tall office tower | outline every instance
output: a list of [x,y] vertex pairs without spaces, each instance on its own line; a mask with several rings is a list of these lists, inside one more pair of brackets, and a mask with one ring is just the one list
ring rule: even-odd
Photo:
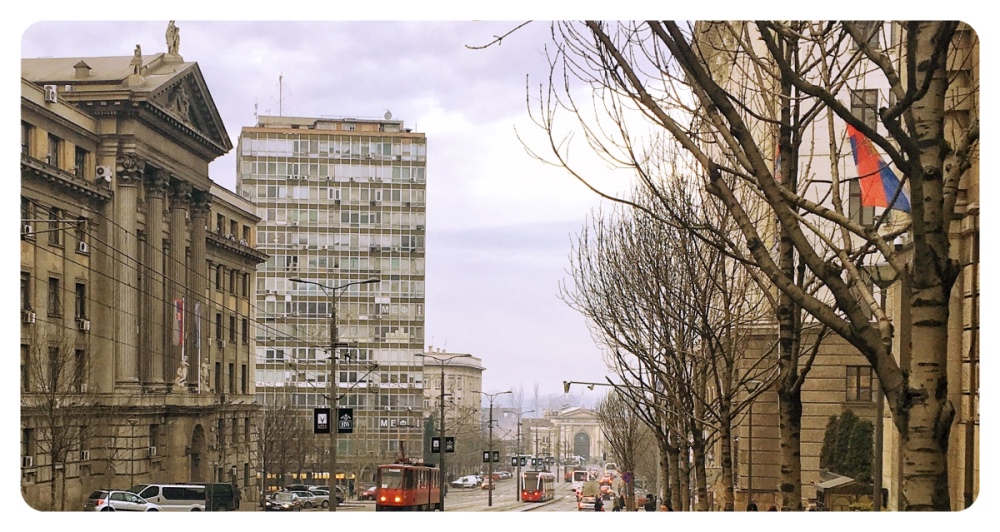
[[[271,257],[258,272],[256,303],[258,310],[256,376],[258,402],[272,409],[287,405],[308,425],[306,473],[323,480],[327,462],[325,437],[312,435],[312,408],[328,407],[331,318],[336,320],[338,341],[336,367],[337,408],[354,408],[354,433],[337,435],[338,474],[370,481],[373,466],[399,458],[401,441],[407,457],[422,456],[423,383],[421,354],[424,343],[425,215],[426,139],[386,113],[385,119],[325,118],[259,116],[257,126],[242,128],[238,148],[237,193],[256,204],[261,221],[257,233],[257,247]],[[290,463],[276,468],[284,473],[301,467]],[[375,278],[378,283],[360,283]]]

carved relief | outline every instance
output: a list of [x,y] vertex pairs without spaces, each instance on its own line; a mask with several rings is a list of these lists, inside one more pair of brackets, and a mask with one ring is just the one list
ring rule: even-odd
[[181,83],[171,91],[168,100],[168,104],[167,108],[185,122],[191,123],[190,112],[190,98],[185,87]]
[[146,172],[146,190],[147,196],[163,198],[169,185],[169,179],[166,171],[158,169],[152,169]]
[[195,190],[192,195],[192,217],[205,217],[209,214],[211,207],[211,195],[207,191]]
[[135,154],[130,153],[119,156],[116,161],[116,176],[119,185],[136,185],[138,180],[142,180],[145,170],[145,163],[140,157]]
[[171,194],[170,198],[172,207],[176,207],[183,208],[190,204],[192,196],[192,188],[190,184],[184,181],[176,180],[171,182]]

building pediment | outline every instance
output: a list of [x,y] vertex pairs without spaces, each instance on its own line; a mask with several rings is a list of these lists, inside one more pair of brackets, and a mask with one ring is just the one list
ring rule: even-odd
[[182,141],[186,140],[210,160],[229,152],[233,146],[197,63],[184,61],[162,54],[109,57],[22,59],[22,77],[38,86],[51,85],[56,87],[59,99],[78,106],[82,110],[95,116],[143,108],[152,113],[143,118],[155,127],[169,130],[167,136]]

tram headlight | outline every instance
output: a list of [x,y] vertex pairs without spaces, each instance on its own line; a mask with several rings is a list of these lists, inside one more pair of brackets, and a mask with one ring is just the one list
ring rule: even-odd
[[398,503],[402,501],[401,497],[397,496],[394,498],[394,502]]

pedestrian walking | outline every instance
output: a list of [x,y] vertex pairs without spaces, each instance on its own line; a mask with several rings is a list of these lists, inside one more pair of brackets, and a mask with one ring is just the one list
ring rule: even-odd
[[755,512],[759,510],[755,502],[752,501],[748,503],[746,511],[751,511]]
[[613,496],[612,503],[612,512],[617,512],[621,511],[621,497],[619,496]]
[[771,505],[768,510],[769,511],[778,511],[776,506],[775,505]]
[[596,513],[597,512],[603,512],[603,504],[602,497],[598,496],[595,501],[594,508]]

